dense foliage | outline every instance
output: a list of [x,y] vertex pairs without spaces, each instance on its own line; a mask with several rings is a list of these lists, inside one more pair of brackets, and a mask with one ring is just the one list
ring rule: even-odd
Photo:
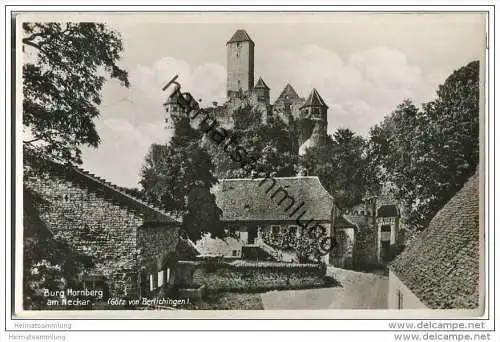
[[341,208],[347,208],[360,202],[366,191],[373,190],[372,182],[369,177],[370,173],[370,168],[369,161],[365,154],[366,143],[362,136],[357,135],[349,129],[337,129],[332,136],[329,135],[325,144],[308,149],[305,155],[301,157],[301,166],[305,169],[307,174],[318,176],[324,187],[335,197],[337,206]]
[[[207,147],[213,156],[218,177],[223,178],[243,178],[251,176],[260,177],[271,175],[278,177],[291,176],[295,175],[298,162],[296,140],[293,133],[279,117],[270,117],[263,121],[262,113],[250,106],[233,111],[234,127],[227,132],[233,143],[226,150],[217,145],[209,143]],[[231,159],[231,152],[236,146],[240,147],[251,162],[251,170],[243,169],[241,163]]]
[[408,216],[407,220],[410,225],[418,229],[424,228],[441,207],[456,193],[476,170],[479,160],[479,61],[474,61],[452,73],[438,89],[436,99],[423,105],[421,110],[409,100],[405,100],[397,109],[380,124],[370,130],[370,153],[377,168],[380,183],[392,183],[397,196],[405,205]]
[[118,79],[125,86],[129,86],[127,72],[118,67],[117,62],[120,58],[123,46],[119,35],[102,24],[94,23],[23,23],[22,48],[24,52],[23,77],[23,122],[27,135],[24,144],[38,147],[40,152],[57,160],[81,163],[81,144],[96,147],[100,141],[94,121],[99,115],[98,107],[101,102],[101,91],[107,76]]
[[201,144],[202,133],[191,126],[187,115],[173,117],[175,132],[171,141],[165,145],[152,145],[146,157],[142,170],[140,183],[143,188],[143,192],[146,199],[169,211],[177,213],[183,217],[183,226],[185,231],[191,239],[198,240],[203,233],[210,233],[216,237],[222,237],[224,232],[220,223],[221,210],[217,207],[214,196],[210,192],[210,188],[218,182],[213,173],[214,166],[210,155]]

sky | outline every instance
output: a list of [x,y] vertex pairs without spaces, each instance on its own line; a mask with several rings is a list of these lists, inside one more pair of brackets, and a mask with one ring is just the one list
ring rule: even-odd
[[124,49],[119,65],[129,72],[130,88],[122,88],[117,81],[111,80],[104,85],[100,118],[95,122],[102,142],[97,149],[83,148],[84,168],[120,186],[137,187],[144,158],[151,144],[168,142],[173,131],[165,129],[165,113],[162,106],[169,94],[160,90],[174,75],[178,75],[183,90],[192,93],[205,106],[215,101],[224,102],[226,90],[226,44],[236,29],[244,28],[255,43],[255,80],[261,77],[271,89],[271,104],[289,82],[302,97],[307,97],[312,88],[316,88],[328,105],[328,130],[330,134],[338,128],[348,128],[367,137],[370,128],[392,112],[407,97],[417,104],[432,100],[439,85],[455,70],[473,60],[483,59],[485,36],[483,15],[468,13],[415,14],[391,13],[188,13],[167,14],[148,13],[98,16],[84,19],[104,22],[119,33],[123,39]]

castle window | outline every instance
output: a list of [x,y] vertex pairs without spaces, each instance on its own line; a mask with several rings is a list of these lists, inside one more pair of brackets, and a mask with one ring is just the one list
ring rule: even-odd
[[272,234],[278,234],[280,231],[280,226],[275,225],[271,227],[272,231]]
[[319,115],[319,108],[313,108],[312,111],[312,113],[317,115],[318,113]]
[[154,279],[154,275],[152,274],[150,274],[149,277],[150,289],[148,290],[152,291],[156,288]]
[[381,232],[390,232],[391,230],[391,226],[389,225],[382,225],[381,228]]
[[289,232],[291,235],[295,235],[295,237],[298,233],[298,227],[296,226],[289,226]]
[[164,271],[162,270],[158,272],[158,287],[162,287],[164,282]]

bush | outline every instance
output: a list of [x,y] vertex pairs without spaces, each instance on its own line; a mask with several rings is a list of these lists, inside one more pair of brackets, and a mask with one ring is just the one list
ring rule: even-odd
[[208,273],[212,273],[216,271],[223,263],[224,256],[206,256],[203,258],[202,265],[203,269]]

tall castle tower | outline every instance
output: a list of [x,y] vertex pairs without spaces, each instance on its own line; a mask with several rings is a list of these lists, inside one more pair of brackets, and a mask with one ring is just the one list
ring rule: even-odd
[[246,31],[242,29],[238,29],[227,43],[227,96],[229,98],[248,91],[252,89],[254,85],[254,43]]

